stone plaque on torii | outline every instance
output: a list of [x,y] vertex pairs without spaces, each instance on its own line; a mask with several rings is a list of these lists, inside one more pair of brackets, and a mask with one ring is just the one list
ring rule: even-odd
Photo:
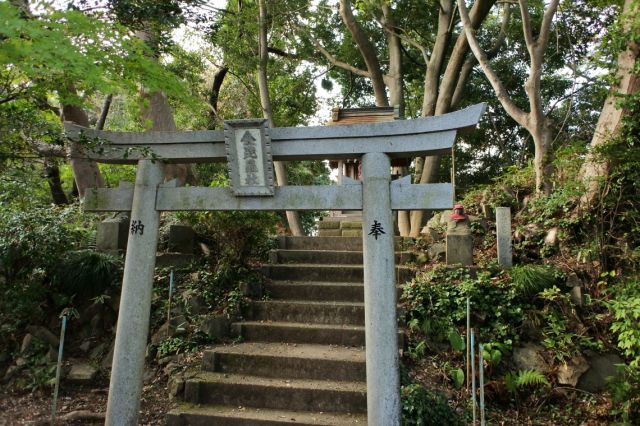
[[[390,159],[432,155],[450,154],[458,130],[475,127],[485,107],[482,103],[456,112],[434,117],[361,125],[282,128],[268,128],[263,120],[237,120],[226,122],[224,131],[158,132],[132,133],[97,131],[66,123],[65,132],[72,140],[89,139],[109,142],[90,152],[89,157],[97,162],[138,165],[135,184],[122,184],[116,189],[101,188],[88,191],[83,205],[86,211],[130,211],[131,220],[118,318],[106,418],[106,425],[137,425],[147,341],[160,212],[186,210],[363,210],[363,238],[367,407],[368,424],[378,426],[399,425],[401,412],[397,336],[393,210],[445,210],[453,207],[453,185],[448,183],[430,184],[412,184],[409,176],[392,182],[390,176]],[[273,187],[272,161],[342,159],[362,158],[362,182],[347,179],[342,185]],[[177,187],[175,181],[164,183],[163,165],[167,163],[219,162],[228,161],[232,187]]]

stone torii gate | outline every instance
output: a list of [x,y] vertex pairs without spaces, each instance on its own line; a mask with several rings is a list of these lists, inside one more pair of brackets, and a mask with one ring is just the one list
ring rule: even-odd
[[[393,210],[438,210],[451,208],[453,203],[453,184],[411,184],[410,177],[390,182],[390,159],[450,153],[458,130],[475,127],[485,107],[482,103],[460,111],[436,117],[364,125],[287,128],[267,128],[265,120],[238,120],[226,122],[224,131],[160,132],[128,133],[97,131],[65,123],[66,136],[74,140],[109,141],[88,155],[97,162],[138,165],[135,185],[122,184],[116,189],[99,188],[88,191],[84,203],[85,211],[129,211],[131,219],[118,319],[106,418],[106,425],[137,425],[147,341],[160,212],[183,210],[363,210],[363,237],[367,406],[368,424],[378,426],[400,425],[400,402],[397,336]],[[362,182],[348,181],[339,186],[294,186],[274,187],[272,161],[342,159],[362,158]],[[231,188],[215,187],[177,187],[175,182],[164,183],[163,165],[170,163],[221,162],[228,161],[232,184]]]

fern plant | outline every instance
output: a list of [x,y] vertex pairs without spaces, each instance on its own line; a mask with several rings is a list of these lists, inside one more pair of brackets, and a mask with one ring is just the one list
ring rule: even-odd
[[525,388],[536,388],[544,386],[551,386],[544,374],[536,370],[530,369],[532,370],[521,370],[516,373],[512,372],[508,372],[505,376],[505,384],[509,392],[514,393]]
[[557,282],[556,272],[552,268],[539,265],[522,265],[520,266],[514,266],[509,273],[513,283],[523,297],[527,298],[532,297],[544,290],[553,287]]

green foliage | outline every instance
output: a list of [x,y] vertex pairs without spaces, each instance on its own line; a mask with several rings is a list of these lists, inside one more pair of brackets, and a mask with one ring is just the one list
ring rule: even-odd
[[616,334],[618,347],[624,355],[632,359],[631,364],[634,367],[640,367],[640,327],[637,326],[640,324],[640,281],[636,280],[629,280],[617,286],[618,290],[615,295],[607,304],[613,315],[613,321],[611,325],[611,330]]
[[54,207],[45,208],[34,206],[24,210],[13,205],[0,206],[0,286],[0,348],[4,351],[10,352],[16,349],[26,324],[38,324],[45,320],[50,311],[58,312],[70,302],[74,295],[53,290],[52,279],[58,269],[57,262],[66,252],[80,249],[86,246],[92,235],[90,227],[83,223],[77,205],[62,209]]
[[600,341],[596,341],[591,337],[587,335],[582,323],[578,317],[574,306],[571,302],[569,295],[561,291],[558,287],[554,286],[541,292],[539,295],[540,299],[544,301],[544,305],[540,313],[542,320],[542,332],[543,338],[542,343],[547,349],[551,350],[557,360],[562,362],[570,358],[584,349],[602,350],[603,346]]
[[205,241],[212,246],[212,251],[217,262],[226,262],[230,264],[244,266],[249,263],[252,259],[263,258],[272,246],[271,236],[275,234],[275,226],[278,220],[277,215],[268,212],[250,211],[236,211],[230,212],[216,211],[214,212],[180,213],[177,216],[180,220],[193,226],[196,232],[204,237]]
[[522,315],[529,302],[521,300],[516,287],[508,280],[506,274],[501,271],[486,271],[478,273],[473,279],[465,268],[457,269],[436,268],[429,272],[418,274],[414,280],[404,286],[402,298],[407,310],[407,322],[414,331],[419,330],[432,340],[442,342],[448,341],[451,331],[466,324],[466,299],[470,298],[473,321],[479,328],[479,332],[485,339],[498,341],[510,344],[519,338],[519,326],[522,321]]
[[451,368],[453,369],[449,369],[448,373],[456,389],[461,389],[464,384],[465,379],[465,375],[463,370],[461,369],[463,368]]
[[535,265],[528,264],[515,266],[509,271],[510,276],[514,284],[525,299],[526,298],[533,297],[538,293],[553,286],[558,282],[557,271],[549,266]]
[[613,402],[611,414],[621,421],[623,425],[632,425],[640,416],[640,368],[636,365],[618,365],[618,373],[614,380],[609,383],[609,388]]
[[201,346],[210,342],[210,340],[207,335],[201,332],[197,332],[187,339],[183,337],[170,337],[160,342],[156,350],[156,358],[162,358],[171,355],[196,351]]
[[122,260],[118,257],[90,249],[71,251],[66,253],[60,262],[53,279],[57,289],[63,293],[69,295],[76,295],[80,298],[85,300],[104,293],[113,284],[120,281],[121,276],[120,272],[123,265]]
[[465,348],[466,346],[465,341],[458,331],[456,329],[452,329],[449,331],[448,338],[449,342],[453,350],[457,352],[462,352]]
[[73,85],[78,92],[88,93],[98,90],[104,93],[111,93],[124,89],[135,94],[140,84],[151,90],[162,90],[171,94],[182,93],[180,80],[165,71],[153,58],[145,44],[136,37],[130,37],[127,29],[118,24],[89,16],[76,10],[60,11],[48,9],[36,19],[26,18],[20,10],[9,2],[0,2],[0,11],[3,21],[0,46],[0,61],[2,78],[13,81],[12,85],[4,85],[0,91],[0,99],[7,100],[40,96],[46,99],[48,92],[57,92],[62,103],[69,104],[78,104],[81,100],[74,91],[68,89]]
[[499,342],[490,342],[483,345],[483,357],[484,361],[488,363],[492,367],[497,366],[502,360],[504,356],[509,354],[511,350],[511,345],[507,345]]
[[440,394],[430,390],[418,384],[410,384],[402,387],[401,391],[402,401],[402,424],[406,426],[412,425],[423,426],[433,425],[434,426],[461,426],[465,424],[464,419],[449,406],[445,398]]
[[540,372],[536,370],[521,370],[516,373],[508,372],[505,376],[505,383],[508,391],[514,393],[528,388],[528,389],[544,387],[549,387],[550,384],[546,377]]
[[39,272],[46,274],[52,271],[58,260],[59,255],[69,250],[80,248],[91,236],[88,231],[74,223],[79,212],[75,206],[62,209],[54,207],[46,208],[33,207],[27,210],[0,209],[0,273],[10,281],[20,280]]

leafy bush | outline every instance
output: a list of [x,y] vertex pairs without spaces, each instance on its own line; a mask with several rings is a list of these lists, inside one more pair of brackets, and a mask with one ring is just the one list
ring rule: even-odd
[[0,209],[0,273],[9,281],[24,279],[38,269],[50,272],[54,269],[60,255],[69,250],[79,249],[91,237],[83,227],[74,225],[78,211],[75,206],[62,209],[54,208],[33,208],[26,210],[8,209]]
[[539,298],[544,304],[541,310],[530,312],[530,317],[541,316],[543,344],[546,348],[552,351],[555,358],[562,362],[577,354],[583,349],[603,350],[602,343],[587,335],[583,325],[568,294],[554,286],[539,293]]
[[410,384],[402,387],[401,393],[402,397],[402,424],[406,426],[410,425],[429,426],[427,425],[440,426],[461,426],[465,424],[465,420],[449,406],[444,396],[428,389],[419,384]]
[[271,236],[275,234],[275,227],[278,219],[276,214],[268,212],[240,211],[227,212],[223,211],[212,211],[214,212],[182,213],[178,215],[181,220],[193,226],[194,230],[206,240],[212,247],[213,254],[218,262],[226,262],[238,265],[247,265],[252,259],[264,257],[273,244]]
[[61,261],[55,273],[54,282],[58,290],[67,295],[76,295],[84,300],[104,293],[111,284],[120,281],[120,273],[122,265],[121,259],[112,255],[107,254],[88,249],[68,252]]
[[522,315],[527,306],[527,302],[520,299],[517,289],[502,271],[486,271],[478,273],[477,278],[472,278],[465,268],[457,269],[436,268],[432,271],[420,274],[410,283],[405,285],[402,298],[406,307],[408,325],[414,330],[420,330],[430,338],[440,342],[448,342],[451,335],[451,330],[466,325],[466,299],[470,297],[472,320],[485,341],[497,341],[509,344],[518,339],[519,326],[522,322]]
[[556,276],[557,272],[548,266],[534,265],[522,265],[520,266],[514,266],[509,273],[513,283],[519,291],[523,297],[528,298],[535,296],[538,293],[555,285],[558,280]]
[[614,380],[609,385],[610,390],[613,402],[611,414],[620,419],[624,425],[636,424],[633,422],[640,418],[640,368],[636,365],[620,365],[618,368],[618,374]]
[[624,355],[632,359],[631,364],[635,367],[640,367],[640,327],[637,326],[640,322],[640,280],[630,280],[617,286],[618,292],[607,304],[613,314],[614,319],[610,329],[617,335],[618,346]]
[[70,297],[54,297],[51,284],[59,260],[66,252],[79,249],[86,245],[92,234],[81,220],[76,205],[62,209],[53,207],[48,208],[33,206],[25,210],[9,205],[0,206],[0,325],[0,350],[7,354],[17,348],[25,325],[42,323],[52,311],[57,315],[63,306],[56,302],[67,303]]

